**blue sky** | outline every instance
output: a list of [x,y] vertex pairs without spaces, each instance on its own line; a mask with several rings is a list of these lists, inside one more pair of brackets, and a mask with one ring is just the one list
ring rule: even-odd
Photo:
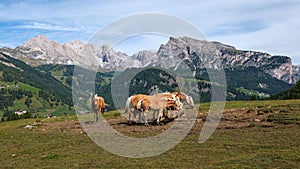
[[[142,1],[138,0],[124,1],[120,0],[102,1],[91,0],[77,1],[68,0],[64,1],[52,0],[28,0],[22,1],[6,0],[0,2],[0,47],[4,46],[15,47],[24,43],[28,39],[38,35],[43,35],[50,39],[61,43],[65,43],[75,39],[87,42],[92,35],[98,30],[110,23],[124,17],[139,13],[150,12],[169,14],[183,19],[197,27],[206,37],[209,40],[219,41],[234,46],[239,49],[263,51],[275,55],[286,55],[291,57],[294,64],[300,64],[300,51],[299,47],[300,33],[300,0],[246,0],[242,1],[238,0],[192,0],[188,1],[170,0],[154,0]],[[130,54],[143,49],[157,49],[161,43],[166,43],[168,38],[166,37],[154,35],[142,35],[144,36],[131,37],[115,46],[114,48]]]

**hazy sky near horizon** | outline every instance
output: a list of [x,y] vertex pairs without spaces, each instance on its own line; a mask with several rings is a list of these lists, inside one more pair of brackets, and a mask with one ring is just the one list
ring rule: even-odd
[[[95,32],[112,22],[124,17],[140,13],[150,12],[168,14],[178,17],[185,20],[193,25],[203,33],[208,40],[219,41],[234,46],[238,49],[260,51],[269,53],[273,55],[286,55],[292,58],[293,64],[300,64],[300,51],[299,47],[300,33],[300,0],[247,0],[243,1],[235,0],[191,0],[187,1],[171,0],[154,0],[144,1],[136,0],[124,1],[118,0],[104,1],[88,0],[82,1],[68,0],[64,1],[52,0],[26,0],[22,1],[10,0],[2,0],[0,3],[0,47],[6,46],[14,48],[19,45],[23,45],[24,41],[38,35],[42,35],[52,40],[62,43],[66,43],[75,39],[86,42],[93,36]],[[143,35],[141,36],[131,37],[123,41],[114,47],[118,51],[125,52],[131,54],[143,49],[152,49],[157,50],[160,44],[167,42],[168,38],[164,36],[152,35]]]

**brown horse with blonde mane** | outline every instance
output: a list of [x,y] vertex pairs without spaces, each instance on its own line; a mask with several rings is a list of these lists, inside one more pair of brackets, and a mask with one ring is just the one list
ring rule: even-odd
[[92,100],[92,106],[94,113],[94,122],[95,124],[98,120],[98,113],[100,116],[100,112],[103,115],[107,106],[108,106],[105,102],[103,97],[99,96],[96,94],[95,94]]

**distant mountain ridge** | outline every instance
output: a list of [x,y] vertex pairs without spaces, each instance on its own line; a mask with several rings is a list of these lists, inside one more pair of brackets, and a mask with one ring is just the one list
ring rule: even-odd
[[[186,37],[178,38],[172,38],[172,36],[166,45],[161,45],[158,51],[157,55],[164,56],[166,64],[168,59],[168,56],[173,55],[178,56],[191,62],[198,68],[208,67],[211,68],[225,68],[248,67],[254,67],[258,68],[262,70],[266,73],[280,80],[290,83],[294,83],[298,80],[296,75],[299,72],[293,72],[293,66],[290,58],[286,56],[271,56],[270,54],[259,52],[238,50],[234,47],[217,42],[202,41]],[[295,68],[294,71],[298,71]]]
[[[53,64],[74,65],[83,64],[99,66],[103,69],[114,70],[123,70],[127,68],[136,68],[148,66],[154,66],[158,65],[169,68],[175,68],[184,60],[190,62],[193,68],[191,69],[204,68],[226,68],[249,67],[255,67],[260,69],[271,76],[283,81],[294,84],[300,79],[300,66],[292,65],[291,59],[286,56],[271,56],[270,54],[260,52],[239,50],[234,47],[218,42],[212,42],[199,40],[187,37],[181,37],[177,38],[171,37],[166,44],[162,44],[156,53],[149,51],[141,51],[131,56],[121,52],[115,52],[110,46],[106,45],[97,48],[91,44],[86,44],[77,40],[62,45],[54,41],[51,41],[41,35],[25,41],[24,46],[19,46],[14,49],[6,48],[1,48],[0,50],[13,57],[21,60],[31,65],[36,66],[46,64]],[[86,59],[86,56],[88,56],[93,59]]]

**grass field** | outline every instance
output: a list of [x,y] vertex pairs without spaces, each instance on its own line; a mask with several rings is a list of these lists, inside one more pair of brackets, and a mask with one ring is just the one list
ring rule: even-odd
[[[1,168],[227,168],[299,168],[300,164],[300,100],[291,100],[287,101],[250,101],[226,102],[226,110],[257,109],[257,112],[266,112],[265,121],[271,125],[260,125],[259,122],[254,125],[244,127],[230,128],[219,128],[214,133],[205,143],[201,144],[197,143],[201,129],[196,124],[190,133],[183,141],[173,148],[159,156],[137,159],[122,157],[109,153],[98,146],[84,133],[78,121],[76,116],[64,116],[54,119],[30,119],[7,122],[0,123],[0,132]],[[112,119],[117,118],[118,112],[109,112],[104,116],[108,119]],[[201,112],[207,112],[209,104],[200,104]],[[24,129],[25,125],[36,123],[33,129]],[[149,135],[146,133],[137,133],[129,131],[129,135]],[[147,128],[147,126],[131,126],[131,128],[137,127],[142,128]]]
[[40,89],[30,85],[20,82],[18,82],[19,88],[20,88],[26,91],[30,91],[34,93],[35,94],[39,94],[37,93],[41,90]]

